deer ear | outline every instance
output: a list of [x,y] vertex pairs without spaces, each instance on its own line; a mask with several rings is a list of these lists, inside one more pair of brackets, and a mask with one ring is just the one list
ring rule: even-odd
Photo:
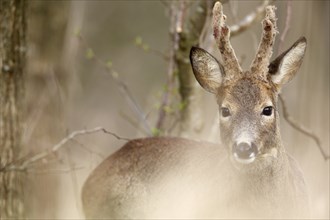
[[301,37],[286,51],[279,55],[275,60],[271,62],[268,68],[269,68],[269,72],[271,75],[271,79],[275,84],[280,85],[286,84],[288,82],[294,77],[302,63],[306,48],[307,44],[306,38],[305,37]]
[[214,93],[216,93],[218,88],[220,87],[224,73],[222,65],[210,54],[206,51],[200,48],[194,47],[192,47],[190,53],[190,59],[193,71],[194,74],[196,79],[203,88],[209,92]]

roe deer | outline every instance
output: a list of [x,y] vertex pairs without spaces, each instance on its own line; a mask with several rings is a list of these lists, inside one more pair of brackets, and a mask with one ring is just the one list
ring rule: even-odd
[[222,57],[222,64],[205,50],[195,47],[191,48],[190,59],[195,77],[202,87],[215,95],[219,106],[221,144],[195,141],[182,138],[166,137],[143,138],[130,141],[99,165],[87,179],[82,192],[83,208],[87,218],[113,218],[117,219],[130,218],[146,219],[165,218],[299,218],[308,217],[308,198],[302,173],[294,159],[288,155],[281,141],[277,100],[281,87],[292,79],[301,65],[307,43],[303,36],[292,47],[270,62],[276,31],[275,6],[267,6],[264,20],[262,38],[255,58],[249,71],[242,71],[229,40],[231,30],[224,24],[225,19],[220,2],[217,2],[213,9],[213,33]]

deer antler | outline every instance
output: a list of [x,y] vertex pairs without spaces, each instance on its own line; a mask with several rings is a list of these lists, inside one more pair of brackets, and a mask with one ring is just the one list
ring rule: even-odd
[[267,6],[266,9],[266,13],[265,18],[262,23],[263,25],[263,29],[262,38],[255,58],[251,66],[251,72],[254,73],[263,73],[262,77],[266,78],[268,67],[273,51],[273,46],[277,32],[276,27],[276,18],[275,13],[276,7],[274,6]]
[[223,66],[226,74],[226,78],[231,77],[238,73],[241,73],[242,71],[233,49],[231,45],[229,40],[230,36],[230,30],[228,26],[225,23],[226,16],[223,14],[222,5],[220,2],[216,2],[213,9],[213,34],[223,59]]

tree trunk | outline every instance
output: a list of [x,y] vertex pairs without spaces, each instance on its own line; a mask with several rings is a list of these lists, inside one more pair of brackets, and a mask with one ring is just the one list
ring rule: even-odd
[[22,172],[5,169],[18,159],[21,147],[21,140],[22,128],[21,121],[24,90],[23,85],[23,74],[25,59],[25,53],[26,47],[25,43],[26,23],[26,1],[22,0],[1,0],[0,3],[0,219],[16,219],[24,217],[23,188],[23,176]]
[[199,38],[201,33],[204,26],[207,15],[207,6],[211,5],[207,1],[201,0],[191,5],[184,20],[183,29],[179,36],[179,47],[176,52],[175,57],[177,65],[178,72],[179,86],[179,90],[181,98],[181,103],[183,107],[180,113],[181,118],[180,120],[181,124],[180,128],[181,132],[181,136],[190,136],[201,129],[202,123],[199,116],[200,112],[200,101],[199,86],[196,81],[192,72],[191,65],[189,60],[189,56],[190,50],[192,46],[198,46],[199,42]]

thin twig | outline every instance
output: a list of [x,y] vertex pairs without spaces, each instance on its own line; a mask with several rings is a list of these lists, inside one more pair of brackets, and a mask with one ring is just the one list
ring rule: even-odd
[[187,4],[185,0],[182,0],[178,11],[177,12],[177,17],[175,25],[175,32],[179,34],[180,33],[183,31],[183,25],[186,13],[186,4]]
[[232,16],[235,23],[235,24],[239,24],[240,23],[238,18],[237,15],[237,2],[235,1],[229,1],[228,5],[229,9],[230,14],[231,12],[231,16]]
[[[34,107],[31,114],[29,114],[29,117],[28,117],[23,130],[22,139],[22,143],[26,143],[30,140],[41,117],[42,116],[46,106],[47,102],[50,100],[45,92],[40,92],[40,89],[39,92],[39,97],[34,103]],[[52,94],[49,96],[52,97]]]
[[[320,139],[314,132],[309,130],[301,125],[289,114],[285,100],[281,94],[279,94],[279,99],[282,105],[284,119],[288,122],[289,125],[298,131],[313,139],[314,140],[322,155],[325,160],[328,160],[330,156],[326,154],[326,153],[323,149]],[[281,53],[284,42],[288,32],[290,29],[291,20],[292,14],[292,3],[293,2],[289,1],[287,3],[286,16],[284,29],[281,35],[280,34],[280,39],[277,50],[277,56]]]
[[206,14],[206,16],[204,24],[202,30],[200,34],[199,41],[199,45],[200,47],[204,47],[204,45],[208,38],[207,39],[209,32],[210,34],[211,26],[212,12],[212,8],[211,3],[212,3],[211,1],[207,1]]
[[28,167],[29,166],[55,153],[60,149],[69,141],[73,139],[78,136],[86,135],[87,134],[91,134],[99,132],[103,132],[104,133],[109,134],[120,140],[130,141],[132,139],[121,137],[114,133],[109,131],[102,127],[96,127],[91,129],[78,130],[71,133],[66,137],[64,138],[59,142],[51,148],[43,151],[34,155],[34,156],[30,157],[25,160],[19,160],[21,161],[21,165],[12,164],[1,169],[0,170],[1,171],[5,170],[6,171],[15,170],[22,171],[26,171]]
[[70,140],[75,143],[82,149],[91,154],[97,155],[102,161],[103,159],[104,161],[105,157],[104,155],[100,153],[95,151],[96,150],[92,150],[88,147],[84,145],[84,144],[73,138],[73,139]]
[[168,132],[170,134],[171,134],[178,124],[180,120],[180,114],[176,113],[174,119],[174,120],[171,126],[169,127]]
[[82,213],[82,207],[81,207],[79,202],[80,200],[78,187],[77,174],[75,169],[73,168],[75,167],[74,164],[73,160],[72,160],[70,148],[65,148],[68,162],[69,168],[72,169],[72,172],[68,173],[70,174],[73,190],[73,192],[75,200],[76,209],[81,213]]
[[[94,61],[104,68],[106,72],[114,81],[119,90],[125,98],[127,102],[142,124],[147,134],[150,136],[152,135],[151,129],[149,124],[145,118],[145,115],[142,109],[133,96],[129,88],[119,77],[118,73],[108,64],[101,59],[93,52],[92,51],[91,57]],[[82,36],[81,34],[78,34],[78,38],[84,47],[88,50],[90,50],[90,48],[86,41]]]
[[21,170],[27,173],[32,174],[42,175],[43,174],[47,175],[54,174],[64,174],[71,173],[71,172],[85,169],[87,167],[80,166],[78,167],[74,167],[62,169],[44,169],[40,171],[41,170],[36,171],[35,169],[31,169]]
[[[172,1],[174,2],[171,2],[170,11],[171,22],[170,27],[171,40],[171,44],[169,56],[169,61],[167,75],[166,84],[166,88],[162,97],[162,99],[159,111],[158,119],[156,123],[156,129],[159,130],[163,130],[164,128],[164,124],[167,114],[165,110],[166,106],[168,106],[170,102],[170,93],[174,87],[175,77],[174,73],[176,68],[175,55],[177,50],[179,46],[179,42],[180,36],[178,30],[182,30],[182,19],[184,19],[178,15],[181,14],[177,11],[176,2]],[[185,5],[183,3],[179,6],[181,6],[179,10],[183,10],[183,8],[181,8]],[[182,17],[184,13],[181,13]]]
[[295,129],[309,137],[313,139],[316,143],[316,144],[320,151],[324,159],[327,160],[330,158],[330,156],[326,154],[327,153],[323,150],[320,139],[318,137],[314,132],[309,130],[301,125],[291,117],[287,109],[285,100],[284,99],[281,94],[280,96],[279,94],[279,100],[281,101],[284,119]]
[[[237,7],[238,5],[236,1],[229,1],[229,3],[228,5],[230,10],[229,10],[234,21],[236,25],[233,25],[231,28],[234,26],[236,26],[241,23],[237,15],[238,7]],[[250,37],[252,38],[255,51],[257,51],[258,47],[258,41],[255,32],[251,31],[250,27],[249,29],[246,29],[248,34],[252,36]],[[239,57],[239,65],[242,66],[246,58],[246,54],[245,56],[244,54]],[[247,18],[251,15],[249,15],[242,20],[250,20]],[[252,25],[253,21],[251,24],[248,25]],[[257,18],[257,17],[258,16],[254,17]],[[265,4],[264,2],[263,4]],[[257,12],[257,9],[256,10]],[[260,17],[261,19],[261,16]]]
[[157,49],[152,48],[147,44],[145,44],[141,42],[137,43],[137,42],[135,43],[137,47],[147,53],[152,53],[152,54],[157,56],[161,58],[166,61],[170,60],[169,59],[169,58],[166,54],[161,51]]
[[164,0],[160,0],[160,2],[165,8],[169,8],[170,7],[170,3],[169,2]]
[[288,32],[290,28],[292,13],[292,4],[291,0],[290,0],[288,1],[287,2],[287,7],[285,25],[284,29],[280,37],[277,50],[277,55],[279,55],[281,53],[284,42],[285,39]]
[[238,35],[242,32],[249,28],[251,25],[257,22],[262,18],[265,13],[266,7],[274,1],[275,0],[264,0],[260,6],[259,6],[252,12],[246,16],[240,21],[237,24],[230,26],[231,37]]
[[[126,114],[122,111],[119,111],[119,116],[125,120],[127,122],[134,128],[135,128],[137,132],[138,131],[142,132],[145,136],[148,136],[149,135],[145,130],[141,128],[141,125],[130,116]],[[147,120],[148,114],[148,112],[145,117]]]
[[161,51],[153,48],[149,48],[148,51],[149,51],[153,54],[160,57],[166,61],[170,60],[169,59],[169,57]]

